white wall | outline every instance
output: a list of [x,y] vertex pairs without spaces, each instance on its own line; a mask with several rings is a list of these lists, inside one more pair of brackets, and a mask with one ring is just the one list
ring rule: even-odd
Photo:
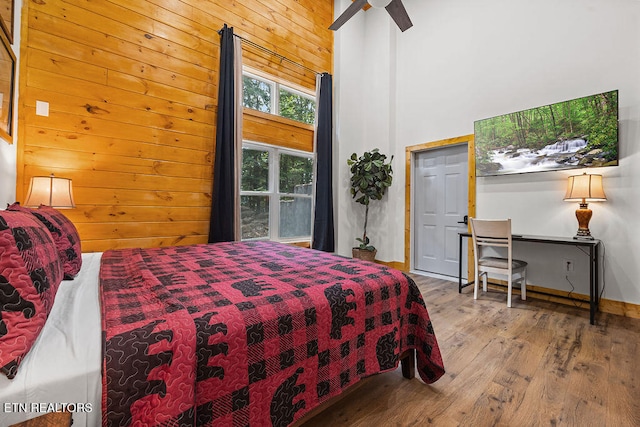
[[16,2],[14,13],[14,22],[13,51],[16,57],[16,69],[14,93],[13,120],[12,134],[13,140],[13,144],[8,144],[0,137],[0,209],[4,209],[7,204],[13,203],[16,199],[16,173],[17,151],[16,147],[17,121],[17,110],[19,61],[20,55],[19,49],[20,43],[21,2]]
[[[336,74],[335,94],[336,122],[335,160],[338,172],[337,186],[335,192],[337,200],[337,252],[346,255],[351,255],[351,248],[357,244],[355,237],[362,237],[365,207],[353,201],[349,191],[350,172],[346,162],[353,152],[359,156],[365,151],[377,148],[389,157],[396,154],[392,162],[394,173],[393,184],[382,201],[373,201],[370,205],[367,232],[372,244],[378,249],[377,259],[385,259],[391,255],[390,247],[396,243],[393,228],[383,225],[396,216],[393,204],[388,200],[395,199],[400,188],[399,181],[403,173],[404,155],[399,156],[394,152],[396,133],[395,121],[396,81],[394,67],[389,65],[395,63],[395,32],[384,13],[366,15],[360,11],[339,30],[336,36],[335,64]],[[351,1],[336,2],[336,14],[341,13]]]
[[[386,242],[379,245],[378,259],[403,261],[404,243],[404,151],[407,146],[473,133],[473,121],[480,119],[615,89],[619,89],[620,113],[620,166],[588,170],[603,175],[608,202],[589,204],[594,213],[589,229],[605,243],[605,298],[640,304],[640,217],[640,12],[640,2],[636,0],[485,0],[403,0],[415,26],[404,33],[398,31],[384,10],[371,9],[348,22],[336,34],[336,120],[340,181],[338,207],[340,224],[338,228],[338,252],[346,255],[356,233],[353,228],[359,214],[354,203],[345,195],[349,173],[345,161],[351,151],[385,147],[396,156],[394,182],[385,205],[371,224],[372,239],[379,236]],[[483,218],[511,217],[515,233],[573,236],[578,224],[573,214],[578,204],[562,202],[566,178],[571,173],[564,171],[481,178],[477,179],[477,216]],[[570,290],[571,286],[562,272],[562,258],[574,260],[578,271],[586,267],[586,256],[571,246],[561,251],[531,244],[522,249],[531,263],[531,282],[541,286]],[[588,294],[585,277],[577,271],[568,277],[579,293]],[[335,7],[337,15],[346,7],[349,0],[338,0]]]

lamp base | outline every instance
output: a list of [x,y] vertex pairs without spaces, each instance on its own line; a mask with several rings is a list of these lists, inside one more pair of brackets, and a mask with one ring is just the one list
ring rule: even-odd
[[574,239],[594,240],[594,239],[591,235],[588,225],[590,220],[592,216],[592,210],[588,208],[588,203],[580,203],[580,207],[576,210],[575,214],[578,221],[579,227],[576,236],[574,236]]
[[590,235],[586,236],[577,235],[573,237],[573,239],[578,240],[595,240],[595,238],[594,237]]

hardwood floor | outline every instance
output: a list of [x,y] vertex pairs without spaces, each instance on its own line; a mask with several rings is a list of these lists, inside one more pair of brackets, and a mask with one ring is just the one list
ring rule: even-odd
[[446,374],[434,384],[426,385],[420,379],[405,380],[399,370],[367,379],[368,383],[337,404],[305,423],[303,427],[348,426],[513,426],[609,426],[613,427],[640,426],[640,320],[598,312],[595,326],[589,324],[589,311],[574,307],[530,298],[522,302],[514,293],[512,309],[506,308],[506,293],[499,291],[483,292],[475,302],[472,288],[467,288],[459,295],[456,283],[414,275],[426,302],[444,359]]

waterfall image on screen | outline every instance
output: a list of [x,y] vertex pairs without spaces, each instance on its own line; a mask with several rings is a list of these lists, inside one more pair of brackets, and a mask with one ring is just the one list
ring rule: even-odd
[[618,165],[618,90],[589,96],[476,121],[474,125],[474,132],[476,152],[476,176],[485,176],[577,168],[612,166]]

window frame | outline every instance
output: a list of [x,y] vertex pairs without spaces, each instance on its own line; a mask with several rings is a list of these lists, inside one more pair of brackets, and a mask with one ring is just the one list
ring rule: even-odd
[[[269,196],[269,236],[263,237],[245,239],[241,237],[242,241],[268,240],[286,243],[301,242],[311,242],[313,233],[313,218],[315,207],[315,197],[316,173],[315,166],[316,158],[315,153],[248,140],[242,140],[242,149],[250,149],[254,150],[265,151],[269,153],[269,164],[268,187],[267,191],[252,191],[242,190],[242,173],[238,174],[240,197],[245,196]],[[280,199],[282,196],[310,199],[311,203],[310,216],[310,234],[307,236],[298,236],[287,238],[280,238]],[[311,159],[312,163],[312,191],[310,195],[304,194],[286,193],[280,192],[280,155],[283,154]]]
[[[248,107],[244,107],[257,111],[268,114],[274,114],[274,112],[278,107],[278,102],[275,100],[279,99],[279,95],[278,88],[276,82],[270,80],[266,78],[256,74],[250,72],[246,72],[244,68],[243,69],[242,75],[244,79],[245,76],[263,83],[271,87],[270,107],[270,111],[265,112],[254,108]],[[244,91],[244,84],[243,86],[243,93]]]
[[270,112],[265,112],[249,107],[243,107],[251,110],[284,118],[305,125],[315,126],[315,118],[313,123],[308,123],[287,117],[282,116],[280,112],[280,89],[302,97],[314,102],[317,106],[317,99],[315,93],[293,85],[281,82],[278,78],[264,74],[243,65],[242,76],[257,80],[268,85],[272,88],[272,95],[270,101]]
[[277,100],[276,104],[277,112],[277,116],[285,118],[301,123],[310,125],[315,126],[315,121],[317,117],[317,111],[314,111],[314,119],[313,123],[308,123],[298,120],[287,117],[282,116],[280,110],[280,91],[281,89],[285,91],[309,100],[313,102],[317,108],[317,101],[315,96],[316,95],[312,96],[304,92],[286,85],[276,82]]

